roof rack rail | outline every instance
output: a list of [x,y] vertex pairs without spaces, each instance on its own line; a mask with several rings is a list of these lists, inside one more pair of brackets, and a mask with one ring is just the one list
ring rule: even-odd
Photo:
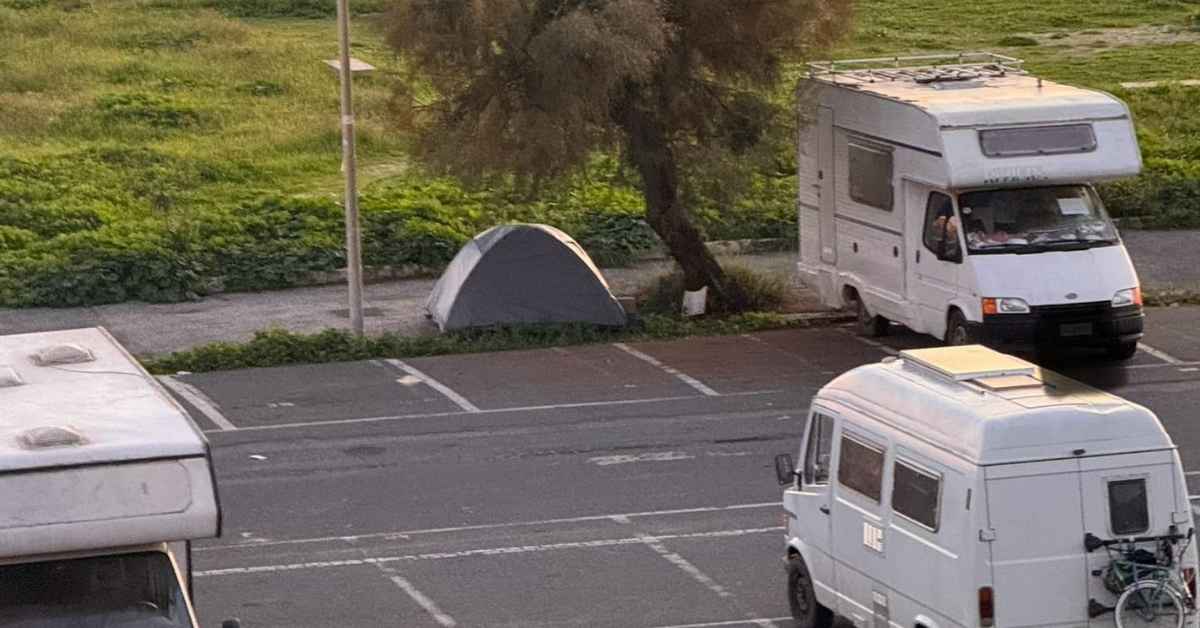
[[843,60],[834,60],[809,63],[809,78],[828,78],[837,83],[839,78],[858,83],[872,83],[886,81],[911,81],[923,84],[1001,77],[1011,74],[1028,74],[1023,67],[1025,60],[989,52],[962,52],[964,53]]

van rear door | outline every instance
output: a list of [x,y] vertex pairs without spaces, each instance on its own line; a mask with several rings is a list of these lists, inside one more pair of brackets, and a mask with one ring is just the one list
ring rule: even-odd
[[984,531],[985,538],[990,537],[996,625],[1011,628],[1026,626],[1077,626],[1088,623],[1089,574],[1083,543],[1084,532],[1079,460],[1072,459],[992,466],[986,468],[988,518],[991,530]]
[[[1104,540],[1134,536],[1159,536],[1169,534],[1171,525],[1176,524],[1180,533],[1186,533],[1190,523],[1185,489],[1178,485],[1174,451],[1166,450],[1079,459],[1084,522],[1084,530]],[[1117,597],[1106,589],[1099,577],[1088,577],[1089,597],[1106,606],[1114,605]],[[1101,570],[1110,562],[1108,552],[1102,549],[1087,555],[1089,572]],[[1144,549],[1154,551],[1154,543],[1148,543]]]

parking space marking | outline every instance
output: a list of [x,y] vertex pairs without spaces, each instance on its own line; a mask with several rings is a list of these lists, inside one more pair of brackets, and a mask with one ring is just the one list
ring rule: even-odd
[[839,329],[837,332],[850,336],[867,345],[880,350],[891,356],[899,356],[899,351],[885,344],[858,334]]
[[727,538],[769,533],[778,533],[784,530],[783,525],[760,528],[750,528],[662,535],[629,537],[532,545],[484,548],[451,552],[441,552],[335,560],[214,569],[194,572],[194,576],[200,578],[296,571],[303,571],[405,562],[436,561],[476,557],[510,555],[637,545],[674,540]]
[[199,389],[172,376],[161,376],[157,379],[166,387],[177,394],[194,407],[204,416],[222,431],[234,431],[240,429],[223,415],[216,403]]
[[464,397],[425,373],[398,359],[387,359],[387,363],[411,376],[419,379],[427,385],[440,393],[468,413],[477,413],[481,410]]
[[[246,426],[235,429],[242,432],[264,431],[301,428],[386,422],[470,415],[500,414],[522,412],[534,412],[597,407],[635,405],[704,399],[700,395],[679,396],[625,400],[570,403],[488,409],[478,409],[474,411],[455,411],[336,420],[301,422],[265,425]],[[781,390],[760,390],[719,395],[724,398],[762,396],[786,392]],[[205,430],[206,433],[216,433],[221,430]]]
[[623,343],[614,343],[613,346],[651,365],[656,367],[673,376],[694,389],[707,396],[721,396],[721,394],[697,379],[670,366],[663,363],[652,356],[631,347]]
[[450,616],[443,611],[429,598],[420,591],[415,588],[409,581],[399,575],[394,575],[389,578],[406,593],[441,625],[450,628],[457,626],[457,622]]
[[207,546],[193,548],[194,553],[278,546],[333,542],[343,542],[355,544],[361,541],[377,539],[402,538],[421,535],[525,527],[536,527],[559,524],[582,523],[605,520],[612,520],[622,523],[627,523],[629,519],[724,512],[768,508],[780,509],[780,502],[774,502],[737,504],[733,505],[608,514],[538,520],[397,531],[346,536],[332,536],[315,538],[241,543],[227,545]]
[[1138,348],[1142,351],[1168,364],[1177,366],[1185,363],[1186,362],[1169,354],[1164,351],[1155,348],[1144,343],[1140,343]]
[[722,598],[733,597],[730,592],[678,553],[673,552],[660,542],[647,535],[642,535],[646,545],[664,559],[677,567],[697,582],[701,584]]
[[793,619],[790,617],[776,617],[767,619],[756,619],[734,620],[715,622],[684,624],[665,626],[660,626],[655,628],[716,628],[730,626],[762,626],[766,627],[775,626],[775,622],[787,622]]

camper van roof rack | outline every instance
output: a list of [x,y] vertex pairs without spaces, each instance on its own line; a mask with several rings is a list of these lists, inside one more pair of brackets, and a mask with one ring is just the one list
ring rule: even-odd
[[1042,385],[1037,367],[1027,361],[977,345],[901,351],[900,356],[905,362],[931,371],[940,376],[959,382],[974,382],[994,391],[1033,384]]
[[808,64],[810,78],[827,78],[836,83],[840,80],[857,83],[910,81],[921,84],[928,84],[1003,77],[1012,74],[1024,75],[1028,73],[1023,69],[1024,60],[988,52],[965,52],[954,54],[908,56],[814,62]]

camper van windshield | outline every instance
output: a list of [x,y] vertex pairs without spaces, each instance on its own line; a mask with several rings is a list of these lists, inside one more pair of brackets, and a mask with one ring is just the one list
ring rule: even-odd
[[1035,253],[1054,250],[1073,250],[1118,244],[1118,235],[1093,189],[1083,185],[989,190],[959,194],[959,207],[968,249],[972,254],[1013,253]]
[[174,569],[165,554],[154,552],[0,566],[0,624],[8,628],[192,628],[193,624]]

